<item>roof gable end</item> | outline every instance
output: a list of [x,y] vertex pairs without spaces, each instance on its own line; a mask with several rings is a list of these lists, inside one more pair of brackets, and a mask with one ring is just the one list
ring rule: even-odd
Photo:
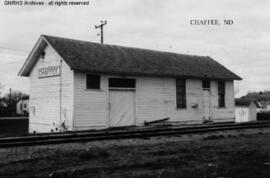
[[31,51],[23,65],[20,70],[18,74],[18,75],[23,76],[29,76],[32,70],[37,62],[42,51],[48,46],[49,46],[54,50],[55,50],[57,54],[61,57],[55,49],[50,44],[45,37],[45,35],[41,35]]

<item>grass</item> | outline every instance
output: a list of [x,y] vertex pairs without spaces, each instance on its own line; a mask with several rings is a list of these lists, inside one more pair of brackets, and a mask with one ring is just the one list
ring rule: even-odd
[[149,140],[144,140],[145,144],[139,145],[134,144],[130,145],[104,144],[105,142],[100,142],[99,146],[83,144],[77,147],[70,147],[70,149],[62,149],[59,147],[48,149],[41,148],[33,151],[22,160],[11,160],[4,164],[0,164],[0,177],[74,177],[100,177],[104,178],[108,177],[112,178],[125,177],[169,177],[173,178],[177,177],[190,178],[198,177],[199,178],[215,178],[219,177],[234,178],[266,178],[270,177],[270,133],[259,134],[248,135],[213,135],[205,136],[204,139],[187,141],[173,141],[153,143]]

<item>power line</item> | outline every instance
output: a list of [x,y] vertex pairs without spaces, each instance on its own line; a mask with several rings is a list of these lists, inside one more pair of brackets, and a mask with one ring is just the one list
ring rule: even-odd
[[4,49],[18,52],[23,53],[28,53],[31,51],[24,50],[13,48],[2,46],[0,46],[0,48]]
[[[3,64],[11,62],[21,62],[23,61],[28,57],[26,56],[13,57],[1,56],[0,54],[0,65]],[[3,60],[4,59],[6,60]]]
[[8,66],[9,65],[16,64],[21,65],[23,65],[18,63],[18,62],[12,62],[10,63],[1,64],[0,66],[0,69],[4,67],[4,68]]
[[[0,62],[0,67],[4,65],[6,65],[18,63],[18,61],[14,61],[12,62],[5,63],[1,64]],[[22,60],[22,62],[23,62],[23,61]]]
[[[11,62],[1,63],[0,61],[0,70],[2,67],[2,69],[10,65],[16,64],[21,65],[22,65],[29,52],[25,50],[25,51],[14,48],[4,47],[6,46],[0,46],[0,49],[5,49],[10,51],[12,52],[4,53],[0,54],[0,58],[5,58],[13,61]],[[22,58],[20,59],[17,58]],[[24,54],[26,55],[23,55]]]
[[0,59],[6,58],[7,59],[17,59],[24,58],[24,59],[28,56],[26,55],[15,55],[11,54],[3,55],[0,54]]
[[2,58],[3,59],[16,59],[20,60],[20,59],[24,58],[24,59],[28,57],[28,55],[20,55],[9,53],[5,54],[0,54],[0,62]]
[[[6,64],[9,64],[11,60],[13,64],[14,61],[15,62],[19,62],[24,61],[27,57],[28,56],[25,52],[25,55],[17,53],[13,53],[12,51],[12,53],[8,52],[9,53],[3,53],[1,54],[0,52],[0,61],[4,59],[4,61],[5,61],[9,62]],[[4,63],[0,62],[0,66],[4,65],[7,63]]]

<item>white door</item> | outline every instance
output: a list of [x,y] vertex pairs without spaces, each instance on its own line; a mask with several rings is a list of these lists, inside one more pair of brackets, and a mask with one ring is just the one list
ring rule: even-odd
[[109,126],[112,127],[128,126],[135,125],[135,111],[134,104],[135,106],[134,97],[135,96],[134,91],[124,91],[118,90],[120,91],[113,91],[113,90],[109,92]]
[[210,102],[210,90],[203,90],[203,119],[205,120],[209,120],[211,119],[211,115]]

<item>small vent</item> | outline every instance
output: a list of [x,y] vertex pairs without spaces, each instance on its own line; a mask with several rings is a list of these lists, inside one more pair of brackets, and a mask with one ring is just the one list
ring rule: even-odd
[[44,52],[43,50],[41,54],[41,59],[44,59],[46,54],[45,50]]

